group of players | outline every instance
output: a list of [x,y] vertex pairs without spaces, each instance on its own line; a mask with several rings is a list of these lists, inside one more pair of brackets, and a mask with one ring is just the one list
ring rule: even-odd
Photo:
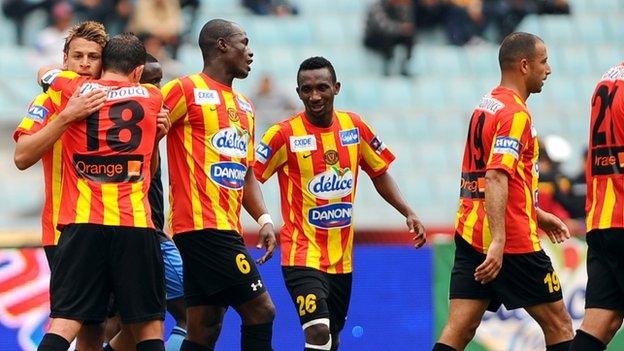
[[[334,110],[333,101],[341,88],[332,64],[321,56],[303,60],[297,73],[297,91],[305,110],[271,127],[257,144],[254,139],[255,112],[251,100],[232,89],[233,80],[248,77],[253,56],[247,35],[239,25],[225,20],[210,20],[198,35],[204,64],[201,73],[180,77],[157,89],[163,72],[134,35],[122,34],[108,39],[102,25],[90,21],[75,26],[65,43],[63,71],[48,72],[42,76],[45,92],[34,99],[16,133],[15,165],[24,170],[42,158],[46,182],[46,200],[43,213],[43,242],[51,269],[51,322],[38,350],[66,350],[78,335],[77,350],[102,350],[101,324],[113,310],[120,316],[120,332],[108,336],[105,350],[164,350],[163,322],[166,304],[178,324],[166,347],[189,351],[214,349],[226,309],[231,305],[241,317],[241,350],[270,350],[275,308],[256,267],[272,257],[276,245],[275,230],[258,185],[278,173],[283,223],[280,233],[282,273],[305,334],[305,350],[337,350],[350,301],[353,239],[352,207],[360,167],[370,176],[378,193],[402,214],[418,248],[425,243],[425,230],[387,171],[395,156],[369,125],[355,113]],[[463,350],[473,336],[486,309],[525,308],[544,330],[547,350],[603,350],[622,323],[623,289],[620,227],[624,227],[624,184],[622,180],[624,133],[617,120],[623,111],[619,88],[624,78],[624,65],[616,66],[603,76],[592,99],[592,116],[588,170],[588,279],[586,319],[575,337],[562,300],[561,284],[539,242],[538,227],[554,242],[563,242],[570,234],[561,220],[537,207],[538,143],[526,102],[531,93],[539,93],[550,70],[544,41],[529,33],[512,33],[502,42],[499,54],[502,83],[482,99],[471,117],[462,168],[460,202],[456,223],[456,254],[451,279],[449,320],[433,350]],[[170,187],[170,222],[174,245],[163,231],[164,220],[158,142],[166,135]],[[241,205],[260,224],[259,246],[267,252],[255,263],[241,238]]]

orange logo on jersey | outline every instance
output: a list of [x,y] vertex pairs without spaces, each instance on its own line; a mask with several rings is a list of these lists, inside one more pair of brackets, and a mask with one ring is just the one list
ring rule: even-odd
[[143,155],[128,155],[106,156],[83,155],[77,154],[73,158],[73,164],[78,176],[97,182],[120,182],[137,181],[142,179],[142,172]]
[[128,176],[140,176],[141,172],[141,161],[138,161],[130,160],[127,165],[128,171]]

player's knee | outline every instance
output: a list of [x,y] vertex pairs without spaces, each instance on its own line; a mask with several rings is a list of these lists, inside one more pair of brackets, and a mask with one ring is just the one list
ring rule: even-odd
[[454,340],[453,344],[461,344],[463,349],[474,337],[477,329],[481,321],[476,320],[476,321],[465,322],[461,323],[456,323],[450,320],[445,329],[446,329],[445,335]]
[[222,321],[216,319],[207,321],[200,325],[196,325],[190,324],[188,326],[187,335],[190,340],[196,343],[204,345],[214,346],[219,336],[222,326]]
[[306,342],[306,348],[322,350],[330,350],[332,345],[332,340],[329,327],[329,318],[320,318],[315,320],[305,323],[302,327],[304,331]]

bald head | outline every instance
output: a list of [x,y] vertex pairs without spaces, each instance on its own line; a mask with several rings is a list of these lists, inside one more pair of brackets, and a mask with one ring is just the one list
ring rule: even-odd
[[503,71],[513,68],[514,64],[525,58],[530,62],[535,58],[537,45],[539,43],[543,43],[542,39],[535,35],[528,33],[520,32],[516,32],[508,35],[502,42],[499,52],[499,64],[502,71]]
[[244,32],[240,26],[233,22],[222,19],[214,19],[209,21],[205,24],[200,32],[198,42],[204,61],[208,61],[208,59],[213,57],[217,50],[217,44],[220,39],[227,40],[227,38],[239,33]]

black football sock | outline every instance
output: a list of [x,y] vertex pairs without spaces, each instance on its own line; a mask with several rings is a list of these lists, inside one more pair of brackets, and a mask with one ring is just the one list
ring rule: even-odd
[[70,346],[70,342],[61,336],[56,334],[50,333],[46,333],[43,338],[37,350],[40,351],[67,351]]
[[149,340],[145,340],[140,342],[136,344],[136,350],[139,351],[165,351],[164,341],[159,339],[151,339]]
[[602,351],[606,349],[606,345],[601,341],[595,337],[579,329],[576,335],[572,341],[569,350],[572,351]]
[[563,342],[551,345],[547,345],[546,350],[549,351],[568,351],[572,342],[572,340],[568,340]]
[[272,342],[272,330],[273,322],[269,323],[252,325],[241,325],[241,351],[272,351],[271,340]]
[[208,347],[203,346],[199,344],[188,340],[184,340],[180,349],[180,351],[214,351],[214,348]]
[[432,351],[458,351],[452,347],[445,344],[440,343],[436,343],[433,348]]

